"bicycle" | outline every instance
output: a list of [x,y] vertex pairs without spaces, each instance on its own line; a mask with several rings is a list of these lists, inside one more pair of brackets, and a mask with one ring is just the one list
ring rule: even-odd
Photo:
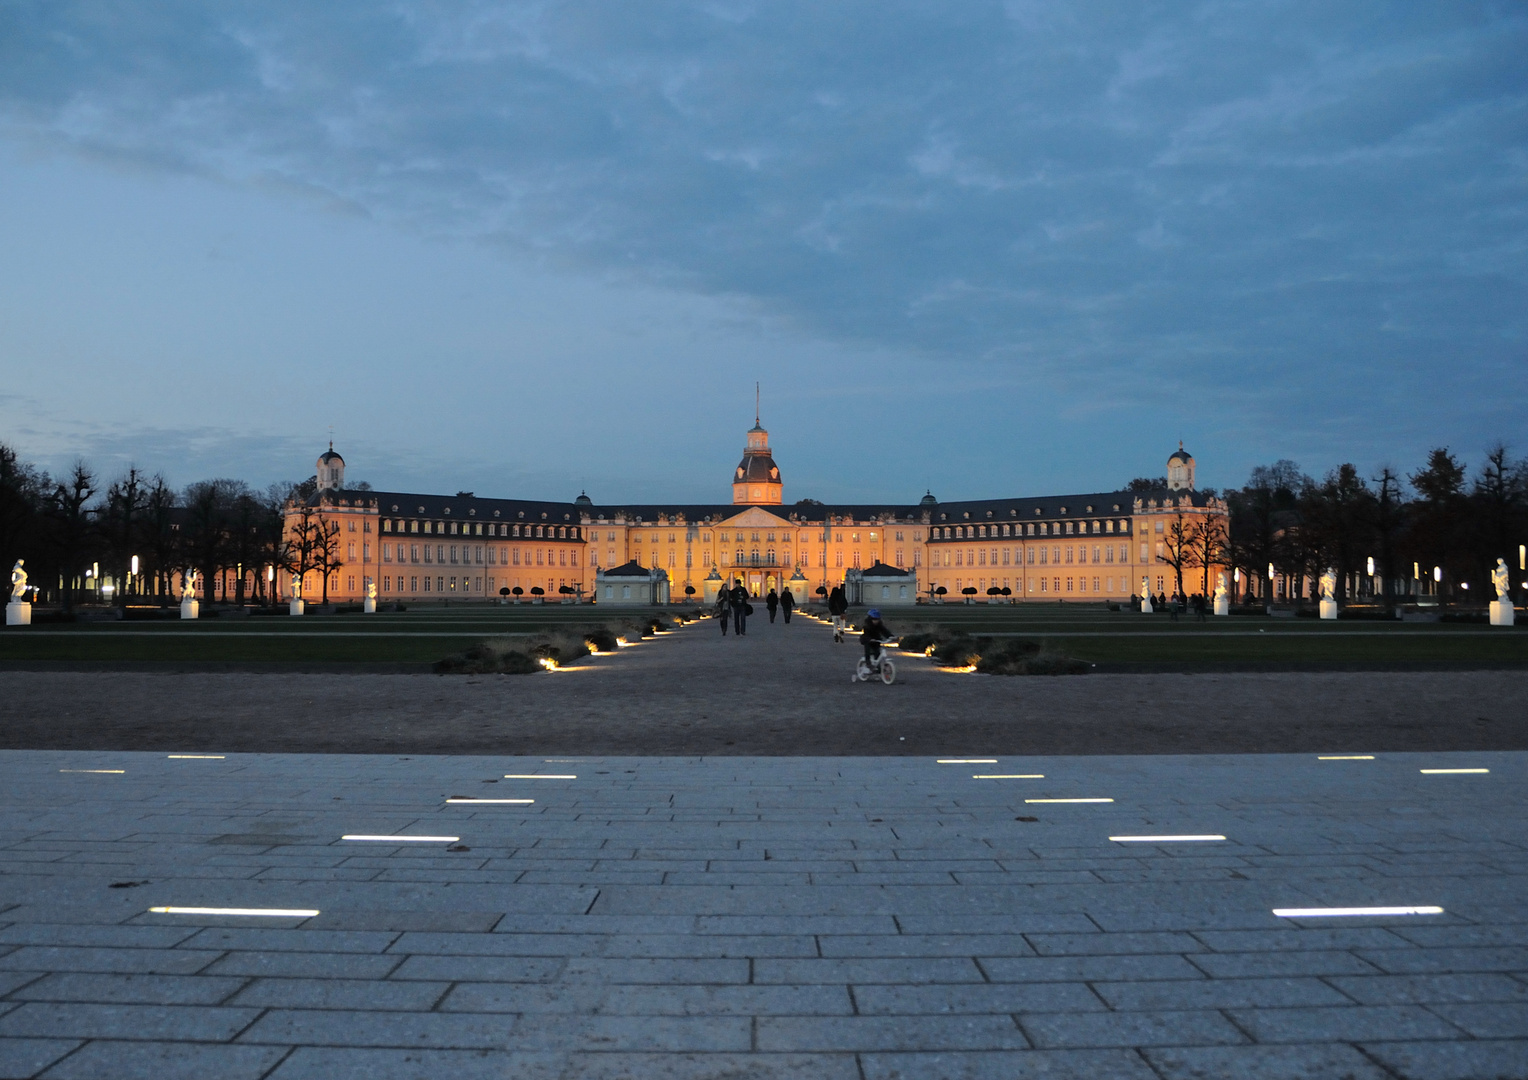
[[896,675],[895,665],[887,654],[887,648],[895,643],[889,642],[878,642],[878,651],[870,662],[862,657],[857,664],[855,673],[851,677],[851,682],[868,682],[873,673],[878,673],[883,684],[890,685],[894,682]]

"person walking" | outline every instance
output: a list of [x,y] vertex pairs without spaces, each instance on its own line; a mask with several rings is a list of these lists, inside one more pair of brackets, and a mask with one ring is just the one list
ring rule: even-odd
[[734,622],[734,631],[737,636],[742,636],[746,634],[746,618],[751,608],[748,592],[739,578],[731,593],[731,603]]
[[834,630],[834,641],[841,644],[844,640],[845,616],[848,606],[847,598],[841,585],[835,585],[829,595],[828,602],[828,608],[832,619]]
[[774,624],[779,604],[779,598],[777,593],[772,587],[767,594],[765,600],[768,614],[769,622]]
[[789,624],[795,601],[792,592],[787,586],[780,594],[780,606],[783,616],[784,623]]
[[718,589],[716,600],[715,611],[720,623],[722,636],[727,636],[731,612],[731,591],[725,585]]

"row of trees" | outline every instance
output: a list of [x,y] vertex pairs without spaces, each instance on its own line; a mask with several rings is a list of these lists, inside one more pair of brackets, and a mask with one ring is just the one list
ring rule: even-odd
[[206,598],[220,597],[235,604],[272,602],[276,595],[266,569],[282,574],[320,572],[326,601],[329,577],[343,565],[338,525],[316,508],[302,510],[292,531],[285,530],[283,508],[291,498],[303,501],[315,491],[315,480],[274,484],[260,492],[235,479],[198,481],[177,492],[159,475],[147,476],[134,467],[106,482],[81,460],[57,478],[22,460],[13,449],[0,443],[0,559],[7,568],[22,558],[41,599],[58,602],[68,611],[85,596],[99,597],[101,581],[113,582],[115,602],[170,599],[177,582],[191,569],[199,573]]
[[[1528,541],[1528,460],[1513,458],[1502,444],[1489,449],[1475,473],[1446,447],[1431,450],[1424,466],[1408,474],[1383,466],[1367,475],[1353,464],[1342,464],[1317,481],[1288,459],[1254,469],[1245,487],[1224,493],[1231,515],[1225,562],[1241,571],[1257,598],[1271,601],[1273,583],[1267,577],[1268,565],[1292,583],[1291,593],[1298,595],[1328,567],[1336,571],[1339,602],[1349,600],[1349,581],[1363,582],[1363,591],[1389,608],[1406,594],[1435,591],[1442,600],[1490,600],[1490,574],[1498,558],[1506,559],[1520,587],[1519,546]],[[1371,557],[1374,561],[1373,578],[1367,571]]]

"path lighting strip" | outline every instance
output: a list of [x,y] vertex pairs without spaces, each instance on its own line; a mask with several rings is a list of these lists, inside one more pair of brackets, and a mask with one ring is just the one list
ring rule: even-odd
[[119,769],[60,769],[59,773],[99,774],[125,774],[125,770]]
[[1487,768],[1453,768],[1449,769],[1421,769],[1420,772],[1425,775],[1470,774],[1487,774],[1490,770]]
[[320,911],[316,909],[280,909],[189,907],[165,906],[148,908],[150,913],[196,915],[268,917],[291,918],[307,918],[319,915]]
[[1340,756],[1318,756],[1318,760],[1335,761],[1358,760],[1375,760],[1374,755],[1342,755]]
[[449,804],[503,804],[526,805],[535,803],[533,799],[515,799],[505,798],[501,799],[487,798],[453,797],[444,800]]
[[459,841],[461,837],[453,836],[383,835],[370,835],[351,834],[340,837],[345,841],[372,842],[415,842],[454,843]]
[[180,759],[183,760],[225,760],[225,755],[204,755],[182,754],[171,754],[166,757],[172,760]]
[[1200,842],[1223,841],[1227,839],[1224,835],[1207,834],[1203,835],[1110,836],[1109,841],[1124,843],[1135,842],[1160,843],[1171,842]]
[[1272,914],[1282,918],[1306,918],[1329,917],[1431,915],[1442,914],[1445,909],[1435,906],[1407,906],[1401,907],[1304,908],[1273,909]]
[[1025,803],[1053,804],[1060,803],[1111,803],[1115,801],[1111,798],[1056,798],[1052,799],[1026,799]]
[[997,763],[998,759],[936,759],[936,764],[993,764]]
[[1043,779],[1045,774],[973,774],[973,779]]
[[578,778],[576,774],[505,774],[504,778],[508,779],[527,780],[541,779],[558,780],[570,780]]

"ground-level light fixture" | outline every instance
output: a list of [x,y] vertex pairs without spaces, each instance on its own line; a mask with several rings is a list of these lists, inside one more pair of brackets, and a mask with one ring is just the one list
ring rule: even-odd
[[1332,917],[1429,915],[1442,914],[1445,909],[1435,906],[1396,906],[1394,907],[1350,907],[1273,909],[1272,914],[1282,918],[1313,918]]
[[276,909],[161,906],[148,909],[150,913],[167,914],[253,917],[303,918],[315,917],[321,913],[318,909]]
[[976,774],[971,778],[976,779],[1041,779],[1045,778],[1043,774]]
[[341,837],[343,841],[364,842],[421,843],[455,843],[460,841],[459,836],[382,835],[358,834],[348,834]]
[[1147,835],[1125,836],[1109,836],[1110,841],[1120,843],[1132,843],[1136,842],[1155,843],[1184,842],[1214,842],[1227,840],[1224,835],[1214,834],[1187,834],[1183,835]]
[[1419,770],[1422,775],[1446,775],[1469,774],[1488,774],[1490,770],[1487,768],[1439,768],[1435,769],[1423,769]]

